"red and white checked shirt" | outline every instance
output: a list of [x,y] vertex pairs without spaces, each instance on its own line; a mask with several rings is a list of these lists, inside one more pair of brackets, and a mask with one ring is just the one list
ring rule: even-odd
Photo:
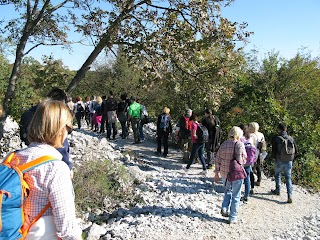
[[53,216],[57,231],[57,236],[62,239],[77,240],[81,237],[82,231],[76,219],[75,210],[73,187],[70,175],[70,170],[66,164],[62,160],[62,155],[52,146],[45,144],[31,143],[28,148],[16,152],[16,157],[20,159],[20,164],[24,164],[47,154],[59,160],[43,164],[25,173],[25,178],[30,188],[30,193],[25,204],[25,211],[31,221],[35,218],[46,205],[50,202],[51,206],[42,216]]
[[233,158],[234,154],[234,149],[235,151],[235,155],[240,164],[245,164],[246,162],[247,155],[245,149],[245,147],[243,143],[239,141],[230,140],[226,140],[228,141],[223,142],[218,151],[216,156],[215,163],[215,172],[220,172],[222,178],[227,178],[227,175],[229,171],[230,162]]

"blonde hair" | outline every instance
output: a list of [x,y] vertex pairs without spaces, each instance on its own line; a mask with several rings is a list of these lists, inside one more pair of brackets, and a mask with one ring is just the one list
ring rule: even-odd
[[234,126],[230,129],[230,130],[228,134],[228,138],[232,138],[236,140],[238,140],[243,136],[243,132],[240,127]]
[[164,107],[163,109],[163,113],[168,114],[170,113],[170,109],[168,107]]
[[53,146],[58,136],[60,130],[67,125],[72,127],[72,116],[68,107],[64,103],[60,101],[50,100],[46,100],[39,104],[30,124],[28,132],[28,138],[29,142],[45,143]]
[[100,106],[102,103],[102,99],[99,95],[96,99],[96,101]]
[[250,131],[253,133],[258,132],[259,128],[259,124],[256,122],[251,122],[249,125]]

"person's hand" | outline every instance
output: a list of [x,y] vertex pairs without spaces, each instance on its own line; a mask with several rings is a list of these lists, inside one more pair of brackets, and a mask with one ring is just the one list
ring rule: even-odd
[[216,172],[214,178],[214,182],[217,183],[219,182],[220,176],[219,178],[219,173]]
[[70,177],[72,181],[74,174],[73,170],[72,169],[70,172]]

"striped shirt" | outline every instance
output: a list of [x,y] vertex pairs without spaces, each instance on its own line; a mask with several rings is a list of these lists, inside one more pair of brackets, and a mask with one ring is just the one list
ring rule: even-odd
[[70,176],[70,170],[66,164],[62,160],[62,155],[53,147],[47,144],[31,143],[28,148],[16,152],[16,157],[20,160],[20,164],[24,164],[47,154],[59,160],[43,164],[25,173],[25,179],[30,188],[30,193],[25,203],[25,212],[28,216],[31,222],[50,201],[51,207],[42,216],[53,216],[57,231],[57,236],[62,239],[75,240],[81,239],[82,231],[76,219],[73,189],[72,182]]
[[230,140],[226,140],[228,141],[223,142],[218,151],[217,154],[215,162],[215,172],[220,172],[222,178],[227,178],[227,175],[229,171],[230,162],[233,158],[234,154],[234,148],[235,150],[235,154],[236,158],[239,162],[242,165],[246,163],[246,158],[247,156],[244,144],[242,142],[238,141]]

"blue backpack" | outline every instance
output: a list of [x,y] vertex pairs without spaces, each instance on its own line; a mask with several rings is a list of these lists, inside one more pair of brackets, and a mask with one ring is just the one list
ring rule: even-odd
[[56,159],[50,156],[43,156],[25,164],[19,166],[19,159],[15,158],[15,153],[11,153],[0,165],[0,239],[11,240],[24,239],[28,233],[30,228],[42,215],[51,206],[49,202],[31,223],[30,223],[24,213],[24,204],[28,196],[29,191],[29,187],[24,178],[24,173],[42,164],[56,160]]

